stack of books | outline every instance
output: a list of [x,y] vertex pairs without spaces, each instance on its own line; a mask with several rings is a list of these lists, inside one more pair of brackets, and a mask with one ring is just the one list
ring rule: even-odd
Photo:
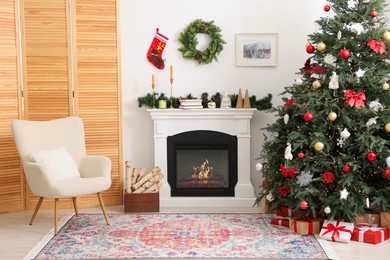
[[180,99],[180,104],[179,108],[184,109],[201,109],[203,108],[202,104],[202,100],[198,99],[182,99],[181,101]]

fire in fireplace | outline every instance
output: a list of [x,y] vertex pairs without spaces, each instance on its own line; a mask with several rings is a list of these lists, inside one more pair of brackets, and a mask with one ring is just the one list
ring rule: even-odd
[[237,182],[237,138],[228,134],[212,131],[190,131],[171,136],[167,138],[168,165],[168,181],[171,187],[171,196],[234,196],[234,188]]

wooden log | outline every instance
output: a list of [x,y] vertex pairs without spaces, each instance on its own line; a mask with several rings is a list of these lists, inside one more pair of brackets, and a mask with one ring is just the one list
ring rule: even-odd
[[158,182],[156,183],[144,191],[144,193],[149,193],[158,191],[161,186],[161,184],[162,183]]
[[137,190],[140,187],[146,182],[151,179],[151,178],[155,176],[160,172],[160,168],[159,167],[155,167],[152,172],[150,172],[144,176],[137,182],[132,185],[132,187],[133,191]]
[[131,185],[133,185],[136,181],[139,175],[139,169],[137,168],[133,168],[131,180]]
[[130,193],[132,192],[131,188],[132,182],[131,184],[132,179],[132,175],[133,169],[131,167],[131,161],[126,161],[126,193]]
[[139,176],[138,174],[137,178],[133,183],[133,184],[136,183],[146,175],[147,171],[148,170],[144,167],[141,167],[139,170]]

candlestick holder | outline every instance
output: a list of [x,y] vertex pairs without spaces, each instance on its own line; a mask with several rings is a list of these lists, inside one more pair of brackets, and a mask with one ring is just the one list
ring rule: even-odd
[[155,106],[155,93],[154,88],[155,90],[155,84],[152,84],[152,107],[154,110]]
[[173,105],[173,99],[172,92],[173,84],[173,80],[171,77],[170,82],[170,100],[171,104],[170,107],[172,110],[174,108]]

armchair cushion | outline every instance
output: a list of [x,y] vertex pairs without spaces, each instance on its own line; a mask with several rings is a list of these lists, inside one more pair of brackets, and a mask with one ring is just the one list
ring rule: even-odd
[[63,146],[55,149],[39,151],[32,153],[30,157],[32,161],[39,164],[47,170],[45,171],[52,175],[53,179],[57,181],[61,181],[74,178],[79,178],[80,174],[76,162]]

